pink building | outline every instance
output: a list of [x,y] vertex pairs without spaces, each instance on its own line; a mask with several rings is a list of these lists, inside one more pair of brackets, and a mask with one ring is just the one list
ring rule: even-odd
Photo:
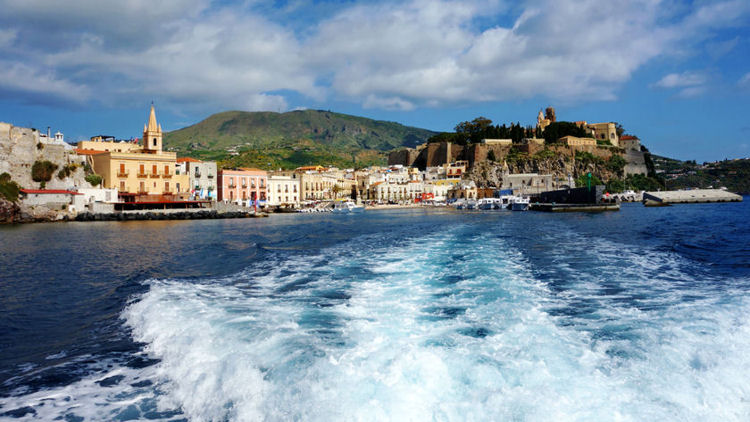
[[248,206],[253,204],[250,201],[260,200],[264,202],[267,198],[267,189],[268,177],[266,171],[254,168],[240,168],[238,169],[223,169],[218,172],[218,200],[240,204]]

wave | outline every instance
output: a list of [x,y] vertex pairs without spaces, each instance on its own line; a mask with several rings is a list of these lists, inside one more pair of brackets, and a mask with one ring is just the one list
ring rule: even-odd
[[[399,238],[393,232],[363,236],[310,253],[268,252],[264,260],[230,277],[193,280],[176,279],[148,280],[149,291],[134,298],[121,315],[135,340],[144,344],[143,354],[159,363],[138,369],[115,366],[104,379],[88,379],[61,389],[0,400],[3,410],[32,406],[36,417],[67,413],[101,419],[146,418],[209,420],[643,420],[746,420],[750,410],[750,387],[744,383],[750,373],[750,306],[745,289],[716,288],[717,280],[697,280],[694,269],[678,255],[656,250],[643,250],[597,238],[590,251],[538,250],[476,225],[460,224],[412,239]],[[575,245],[580,239],[573,233],[562,233],[560,247]],[[72,404],[64,404],[64,397],[74,397]]]

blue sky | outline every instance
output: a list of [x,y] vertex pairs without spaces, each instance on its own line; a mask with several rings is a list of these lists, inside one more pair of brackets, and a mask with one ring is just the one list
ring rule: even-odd
[[157,107],[157,117],[165,130],[179,129],[225,109],[285,111],[303,108],[323,109],[381,119],[436,130],[451,130],[456,123],[482,115],[495,121],[534,124],[538,109],[553,105],[560,120],[617,121],[656,153],[682,159],[706,161],[750,156],[750,0],[677,1],[673,0],[605,1],[601,0],[479,1],[291,1],[129,0],[0,0],[0,121],[64,132],[67,140],[85,139],[101,133],[124,138],[139,137],[152,99]]

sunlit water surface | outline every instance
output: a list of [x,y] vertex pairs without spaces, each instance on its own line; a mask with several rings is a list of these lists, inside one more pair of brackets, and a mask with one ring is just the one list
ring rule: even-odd
[[361,215],[277,215],[267,219],[178,222],[78,223],[0,227],[0,420],[50,420],[385,420],[642,421],[647,420],[750,421],[750,230],[747,223],[750,206],[745,202],[652,209],[629,203],[618,213],[553,215],[528,212],[369,211]]

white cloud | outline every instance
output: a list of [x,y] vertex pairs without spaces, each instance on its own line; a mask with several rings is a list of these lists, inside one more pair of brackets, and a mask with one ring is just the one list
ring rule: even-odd
[[[319,102],[331,97],[361,103],[366,107],[401,110],[451,103],[512,100],[542,96],[570,101],[611,100],[638,69],[655,58],[687,51],[724,25],[740,25],[750,12],[747,1],[719,1],[674,7],[673,3],[655,0],[603,3],[596,0],[541,0],[509,6],[499,0],[418,0],[342,6],[339,12],[295,31],[293,26],[273,22],[266,7],[249,2],[218,5],[207,0],[101,2],[96,0],[62,2],[50,0],[0,0],[0,53],[15,65],[3,71],[5,89],[35,93],[44,88],[51,97],[86,99],[91,92],[103,104],[120,104],[154,98],[188,107],[210,110],[233,108],[276,110],[289,107],[283,92],[292,91]],[[667,75],[654,85],[663,88],[681,89],[682,96],[699,95],[706,83],[705,75],[687,72]],[[297,2],[285,10],[304,15],[305,2]]]
[[750,88],[750,72],[748,72],[740,78],[737,85],[743,88]]
[[654,85],[661,88],[669,88],[692,87],[699,85],[703,85],[706,81],[706,76],[699,73],[686,71],[682,73],[672,73],[665,76]]
[[89,87],[75,84],[58,76],[52,71],[33,67],[22,64],[4,61],[0,61],[0,92],[12,93],[13,95],[26,94],[42,102],[52,102],[62,100],[79,103],[88,99],[91,93]]
[[363,108],[376,108],[390,110],[394,110],[407,111],[412,110],[415,108],[414,104],[410,102],[397,97],[382,98],[371,94],[367,96],[363,104]]

